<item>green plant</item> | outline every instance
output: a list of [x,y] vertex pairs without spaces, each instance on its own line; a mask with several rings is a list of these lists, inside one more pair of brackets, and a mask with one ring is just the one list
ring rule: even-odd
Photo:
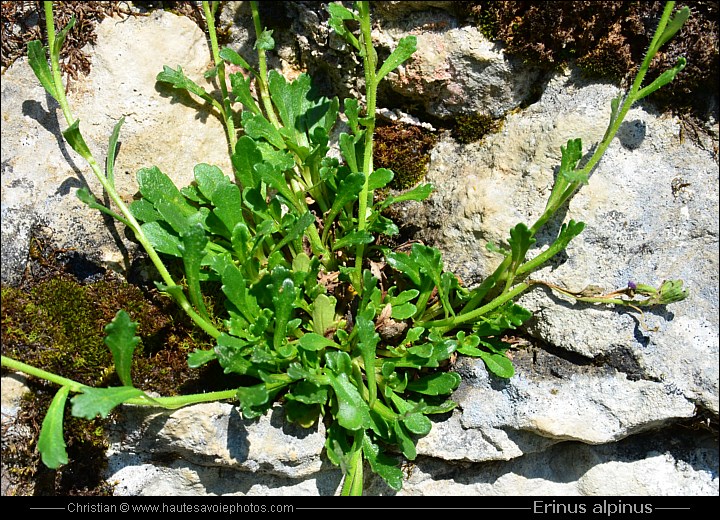
[[[72,392],[72,415],[90,419],[105,415],[122,403],[173,408],[204,401],[227,399],[239,401],[245,417],[259,417],[277,400],[283,401],[288,419],[308,427],[324,419],[327,429],[326,454],[345,474],[341,494],[361,494],[365,462],[395,490],[402,486],[402,473],[392,451],[414,460],[416,439],[432,429],[428,415],[448,412],[456,405],[448,398],[460,383],[460,375],[446,369],[453,354],[480,357],[493,374],[507,379],[515,373],[501,334],[523,324],[531,314],[513,301],[539,282],[527,277],[561,251],[584,229],[584,223],[568,221],[548,248],[527,261],[536,233],[587,181],[633,104],[672,80],[685,65],[684,58],[645,88],[641,86],[652,57],[680,28],[690,13],[686,7],[671,18],[674,2],[668,2],[645,59],[629,92],[612,101],[612,114],[606,133],[584,165],[581,140],[572,138],[561,150],[561,166],[543,215],[530,227],[521,223],[511,229],[507,248],[488,246],[504,257],[497,269],[476,288],[463,287],[455,275],[445,270],[440,251],[417,242],[405,253],[380,245],[378,236],[396,234],[399,228],[382,213],[396,202],[427,199],[433,189],[428,183],[376,200],[374,192],[389,185],[395,175],[389,169],[373,167],[376,96],[380,80],[415,53],[416,37],[406,35],[382,64],[372,44],[369,2],[356,2],[354,11],[334,2],[328,6],[331,26],[361,58],[365,77],[364,106],[357,98],[342,101],[349,130],[337,139],[343,162],[330,155],[330,134],[340,115],[340,100],[314,96],[310,77],[303,73],[291,83],[275,70],[268,71],[265,53],[275,48],[271,31],[262,29],[256,2],[250,2],[256,34],[257,70],[230,48],[219,49],[213,23],[217,2],[203,2],[215,67],[222,98],[217,100],[184,74],[181,68],[164,67],[156,79],[210,102],[224,120],[233,168],[232,178],[208,163],[195,166],[195,183],[180,190],[155,166],[137,172],[141,198],[127,206],[114,186],[113,165],[122,119],[112,132],[104,172],[89,150],[65,98],[57,58],[69,25],[55,36],[51,2],[45,2],[50,68],[41,42],[29,44],[30,63],[42,84],[59,103],[69,127],[62,133],[74,150],[85,158],[117,210],[100,204],[85,188],[77,192],[83,201],[127,225],[162,277],[157,286],[172,297],[216,346],[191,353],[187,362],[194,367],[217,361],[226,372],[250,377],[257,383],[228,391],[154,398],[134,386],[130,366],[137,342],[136,324],[121,310],[106,328],[106,338],[122,387],[94,388],[3,356],[2,365],[58,384],[60,388],[46,416],[38,446],[45,464],[54,468],[68,461],[63,439],[63,408]],[[680,281],[665,281],[658,290],[638,283],[606,295],[574,293],[546,284],[577,300],[636,308],[672,303],[687,297]],[[218,285],[219,313],[207,307],[204,295]],[[235,128],[233,108],[241,105],[241,132]],[[171,273],[173,264],[180,268],[185,283],[178,283]],[[226,74],[225,63],[240,67],[245,73]]]

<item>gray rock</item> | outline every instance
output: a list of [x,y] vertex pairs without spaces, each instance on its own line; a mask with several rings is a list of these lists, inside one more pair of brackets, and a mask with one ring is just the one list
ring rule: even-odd
[[[155,82],[155,78],[165,64],[175,69],[179,64],[186,74],[211,91],[202,75],[211,62],[203,33],[190,19],[159,11],[150,17],[132,17],[124,20],[106,19],[97,27],[97,44],[92,50],[93,66],[89,76],[69,86],[68,99],[88,145],[98,162],[104,164],[109,138],[116,122],[125,116],[115,168],[116,185],[123,200],[128,203],[137,191],[136,174],[138,170],[155,165],[172,178],[180,188],[192,181],[193,166],[201,162],[215,164],[229,174],[231,170],[223,126],[217,116],[204,107]],[[3,74],[2,87],[3,124],[2,129],[2,282],[17,284],[26,260],[31,229],[43,225],[55,248],[75,248],[103,267],[125,272],[129,266],[129,251],[135,248],[124,237],[120,227],[106,222],[98,213],[79,201],[74,194],[79,187],[87,186],[95,196],[103,200],[101,187],[84,160],[65,144],[60,133],[67,126],[56,102],[45,94],[26,59],[19,60]]]

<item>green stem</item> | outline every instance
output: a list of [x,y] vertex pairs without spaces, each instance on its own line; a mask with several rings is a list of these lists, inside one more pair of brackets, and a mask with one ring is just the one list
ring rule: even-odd
[[228,93],[225,73],[224,62],[220,57],[217,36],[214,21],[214,14],[211,9],[209,1],[202,1],[203,8],[206,20],[213,58],[217,68],[219,85],[221,90],[223,105],[222,114],[224,121],[231,154],[235,151],[236,135],[232,113],[232,109],[230,99]]
[[[266,57],[265,50],[257,47],[259,73],[257,77],[258,87],[265,112],[268,119],[277,130],[283,127],[277,118],[267,86],[268,76]],[[251,1],[250,3],[256,36],[259,39],[263,31],[260,21],[257,1]]]
[[414,325],[426,328],[433,328],[438,327],[446,329],[450,329],[467,322],[474,321],[481,316],[495,309],[505,303],[512,300],[524,292],[532,286],[528,283],[521,283],[516,285],[510,290],[495,298],[486,305],[471,311],[456,315],[455,317],[440,320],[425,322],[418,322]]
[[[171,286],[177,285],[135,218],[108,179],[92,154],[82,156],[87,161],[93,172],[105,191],[124,216],[134,233],[136,238],[144,248],[166,285]],[[48,32],[48,45],[55,87],[60,105],[67,123],[70,127],[75,121],[66,97],[65,90],[60,73],[58,57],[59,51],[54,53],[55,38],[54,21],[51,1],[44,2]],[[220,332],[211,324],[194,311],[184,293],[179,293],[175,298],[177,302],[199,327],[214,338],[219,336]]]
[[[144,406],[157,406],[169,409],[174,409],[196,403],[230,399],[234,399],[237,391],[233,389],[231,390],[181,396],[161,397],[157,398],[143,397],[134,398],[127,401],[123,404],[128,404]],[[35,377],[63,386],[69,387],[70,391],[76,393],[80,393],[91,387],[22,362],[3,355],[1,359],[2,366]]]
[[[368,202],[373,195],[369,187],[369,178],[373,168],[373,137],[375,125],[375,119],[377,88],[378,82],[376,78],[376,56],[372,41],[369,5],[367,1],[358,2],[362,41],[362,52],[365,76],[366,96],[365,142],[362,171],[366,177],[359,198],[357,231],[362,231],[366,229],[367,221]],[[353,284],[357,293],[362,295],[362,269],[365,244],[359,244],[356,249],[355,268]]]

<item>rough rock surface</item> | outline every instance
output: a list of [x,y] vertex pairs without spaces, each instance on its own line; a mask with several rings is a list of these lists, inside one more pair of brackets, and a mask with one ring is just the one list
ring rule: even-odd
[[[418,442],[419,459],[408,465],[402,495],[718,495],[718,435],[709,428],[683,429],[684,424],[700,425],[702,416],[718,423],[718,202],[717,122],[699,130],[698,139],[682,138],[681,121],[645,105],[633,109],[602,162],[562,216],[538,236],[538,248],[545,247],[564,219],[584,220],[588,227],[571,244],[564,259],[532,276],[576,290],[595,283],[608,290],[624,287],[629,280],[658,285],[664,278],[682,278],[692,295],[686,301],[644,314],[573,304],[538,288],[520,301],[535,314],[526,331],[548,347],[520,346],[514,354],[518,374],[506,382],[490,377],[482,364],[462,359],[456,366],[464,381],[454,396],[459,408],[437,420],[431,433]],[[562,146],[571,138],[581,137],[586,151],[603,135],[615,86],[587,81],[575,73],[558,73],[549,79],[539,100],[520,110],[538,79],[531,70],[504,57],[501,47],[485,42],[473,27],[459,27],[441,2],[432,2],[434,20],[447,20],[447,26],[424,27],[412,17],[429,17],[419,8],[388,19],[388,31],[376,30],[378,41],[391,47],[409,29],[418,35],[419,57],[388,81],[397,95],[424,100],[426,112],[440,118],[484,108],[493,115],[509,114],[500,132],[465,146],[444,134],[433,151],[428,178],[438,189],[426,203],[407,205],[398,216],[419,229],[418,237],[442,249],[446,264],[471,285],[489,273],[499,259],[485,250],[485,242],[502,243],[517,222],[530,223],[542,212]],[[108,476],[119,495],[332,495],[339,491],[340,473],[323,455],[324,430],[298,430],[285,421],[279,407],[257,421],[245,421],[231,404],[215,403],[164,413],[126,407],[113,427]],[[134,174],[141,168],[156,165],[183,187],[197,162],[214,163],[229,172],[224,133],[218,117],[157,86],[154,78],[164,65],[180,66],[199,82],[211,59],[202,32],[189,20],[158,11],[150,17],[103,21],[99,28],[91,75],[72,86],[69,97],[91,149],[103,151],[115,121],[126,116],[116,174],[123,197],[131,198],[136,189]],[[21,276],[32,227],[38,223],[50,229],[57,247],[73,247],[105,266],[124,271],[134,251],[117,228],[75,199],[74,190],[87,183],[97,196],[100,189],[81,159],[61,141],[58,108],[46,98],[24,59],[12,66],[2,77],[2,281],[13,284]],[[316,33],[326,33],[320,16],[293,3],[301,21],[317,20]],[[367,494],[390,494],[382,481],[371,475],[366,482]],[[286,70],[296,67],[291,50],[280,48]],[[312,36],[296,39],[301,52],[313,46]]]

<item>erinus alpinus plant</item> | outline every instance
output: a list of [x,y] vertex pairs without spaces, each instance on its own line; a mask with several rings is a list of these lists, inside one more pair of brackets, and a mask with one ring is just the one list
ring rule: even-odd
[[[352,10],[338,3],[328,4],[330,26],[363,63],[365,91],[360,100],[313,96],[312,79],[305,73],[290,82],[277,70],[268,70],[266,56],[275,46],[271,31],[263,29],[256,2],[250,2],[256,36],[257,70],[232,48],[220,49],[213,21],[218,2],[203,2],[216,78],[221,94],[216,98],[184,74],[180,66],[165,66],[156,79],[213,105],[225,123],[227,141],[233,172],[224,172],[212,164],[197,164],[192,185],[180,188],[152,164],[138,172],[139,198],[126,205],[115,188],[113,166],[123,119],[113,129],[104,166],[93,157],[65,96],[58,56],[71,24],[55,33],[52,2],[45,2],[48,46],[35,41],[27,46],[31,66],[48,93],[59,102],[68,128],[62,133],[70,146],[86,160],[112,204],[105,206],[84,187],[77,192],[80,199],[126,225],[158,271],[157,289],[169,295],[213,342],[213,349],[192,351],[187,362],[193,367],[218,362],[226,374],[239,374],[252,383],[231,390],[170,397],[152,397],[134,385],[130,368],[137,337],[135,324],[123,310],[106,326],[106,338],[122,387],[94,388],[3,356],[2,365],[60,385],[43,423],[38,446],[45,464],[53,469],[68,462],[63,435],[63,412],[71,393],[72,415],[92,419],[124,403],[170,409],[204,401],[230,400],[239,404],[246,419],[263,415],[274,402],[282,402],[288,419],[305,427],[326,423],[326,457],[344,471],[342,494],[362,494],[363,471],[369,468],[396,490],[403,485],[399,456],[412,460],[416,455],[416,440],[431,430],[429,415],[449,412],[455,405],[450,397],[461,381],[448,362],[455,355],[480,357],[493,375],[507,379],[515,373],[502,334],[523,324],[532,314],[514,301],[539,283],[579,301],[628,307],[642,313],[642,307],[669,304],[687,297],[681,281],[662,281],[657,287],[638,282],[605,294],[573,293],[528,277],[581,234],[585,224],[571,220],[563,224],[552,245],[529,256],[537,232],[585,185],[633,104],[671,81],[685,66],[684,58],[645,87],[643,81],[654,55],[681,27],[690,14],[686,7],[674,13],[674,2],[667,2],[644,60],[629,91],[613,100],[606,133],[588,154],[579,139],[570,138],[559,152],[559,170],[544,211],[537,222],[513,226],[505,245],[488,245],[501,259],[496,270],[476,287],[466,287],[444,265],[440,250],[420,243],[396,250],[380,237],[397,235],[399,227],[385,215],[394,203],[425,200],[433,191],[429,183],[379,197],[374,196],[394,179],[392,170],[373,167],[373,140],[378,86],[385,76],[412,57],[417,44],[415,36],[405,36],[382,63],[372,44],[370,2],[356,2]],[[347,126],[334,143],[330,137],[342,113]]]

